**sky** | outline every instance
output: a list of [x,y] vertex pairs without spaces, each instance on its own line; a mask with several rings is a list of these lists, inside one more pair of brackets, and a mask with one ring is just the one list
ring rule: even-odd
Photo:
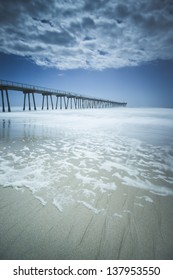
[[[109,99],[122,102],[128,102],[127,106],[173,107],[173,0],[167,0],[82,0],[40,0],[24,1],[0,0],[0,79],[54,88],[91,96]],[[11,95],[16,103],[21,99],[20,94]]]

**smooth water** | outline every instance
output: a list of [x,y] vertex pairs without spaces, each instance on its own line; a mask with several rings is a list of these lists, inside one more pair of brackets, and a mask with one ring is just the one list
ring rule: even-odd
[[[61,212],[72,205],[82,204],[96,214],[106,211],[99,200],[108,199],[111,194],[124,186],[131,188],[138,188],[147,190],[151,193],[162,196],[173,195],[173,109],[119,108],[113,109],[100,109],[52,111],[20,112],[0,113],[0,186],[21,189],[28,188],[36,198],[40,200],[42,204],[51,203]],[[152,204],[153,200],[149,195],[139,199]]]

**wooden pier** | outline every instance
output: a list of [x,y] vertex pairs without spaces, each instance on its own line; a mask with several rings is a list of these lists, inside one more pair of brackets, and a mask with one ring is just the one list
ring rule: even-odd
[[[52,109],[70,109],[101,108],[111,108],[119,106],[126,106],[127,103],[123,102],[118,102],[110,100],[86,96],[66,91],[60,90],[31,85],[19,83],[4,80],[0,80],[1,101],[2,103],[2,112],[6,111],[11,112],[11,108],[9,96],[8,92],[13,91],[22,92],[24,96],[23,103],[23,111],[27,110],[26,109],[26,103],[28,103],[28,107],[29,111],[32,109],[37,110],[35,99],[35,94],[39,94],[42,95],[42,104],[41,108],[42,110],[46,107],[47,110]],[[54,107],[53,100],[52,96],[56,96],[56,103]],[[49,100],[51,105],[49,107]]]

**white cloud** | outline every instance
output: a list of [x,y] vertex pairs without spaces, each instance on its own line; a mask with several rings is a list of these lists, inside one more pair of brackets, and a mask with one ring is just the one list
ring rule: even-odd
[[141,0],[137,1],[133,0],[122,1],[118,0],[82,0],[72,1],[39,0],[24,2],[21,0],[15,2],[11,0],[0,1],[0,26],[1,38],[0,51],[29,57],[37,64],[60,69],[90,68],[95,69],[116,68],[125,66],[136,65],[148,61],[159,59],[173,59],[173,2],[169,0],[150,0],[152,1]]

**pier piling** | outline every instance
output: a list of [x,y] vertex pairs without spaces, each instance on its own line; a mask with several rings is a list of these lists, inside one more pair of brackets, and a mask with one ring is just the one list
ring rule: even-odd
[[3,90],[1,90],[1,94],[2,104],[2,112],[5,112],[5,106],[4,99],[4,95]]

